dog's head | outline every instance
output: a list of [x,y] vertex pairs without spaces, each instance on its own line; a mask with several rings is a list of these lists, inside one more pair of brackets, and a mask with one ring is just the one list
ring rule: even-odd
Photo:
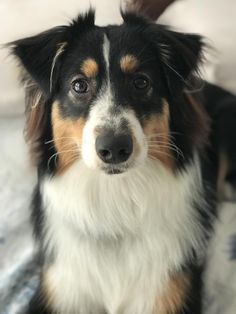
[[[80,16],[69,25],[54,28],[35,36],[17,41],[12,44],[12,51],[18,58],[24,70],[23,79],[26,85],[27,115],[27,123],[26,130],[28,139],[38,155],[38,165],[51,168],[59,172],[63,171],[76,161],[81,160],[87,167],[111,174],[121,173],[144,162],[148,157],[160,161],[168,168],[173,169],[178,158],[183,154],[187,155],[199,141],[199,133],[203,128],[198,108],[191,102],[184,100],[184,89],[192,74],[197,68],[202,49],[201,36],[174,32],[163,26],[154,24],[139,16],[129,13],[123,14],[124,23],[119,26],[97,27],[94,23],[94,13],[91,11],[84,16]],[[57,156],[57,164],[52,161]]]

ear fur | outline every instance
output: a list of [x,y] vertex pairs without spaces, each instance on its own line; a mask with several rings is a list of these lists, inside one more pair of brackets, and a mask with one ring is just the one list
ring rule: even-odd
[[39,87],[46,95],[50,95],[50,79],[53,62],[61,45],[66,41],[66,34],[67,26],[60,26],[62,27],[57,27],[44,32],[37,35],[19,40],[12,43],[12,52],[17,58],[20,62],[23,67],[33,80],[37,83]]
[[61,57],[66,50],[66,46],[70,43],[74,35],[78,38],[79,34],[94,25],[94,12],[92,9],[84,15],[79,15],[77,19],[73,20],[69,26],[61,26],[50,29],[35,36],[30,37],[18,40],[9,44],[11,47],[12,54],[16,56],[20,63],[33,80],[34,80],[46,96],[50,95],[54,87],[53,80],[56,76],[60,66],[60,61]]
[[185,87],[190,79],[192,74],[199,72],[199,65],[203,58],[203,49],[205,46],[203,42],[203,38],[199,35],[195,34],[189,34],[177,32],[171,30],[164,26],[152,24],[149,30],[152,42],[155,46],[158,52],[159,57],[163,66],[163,69],[166,76],[169,88],[173,91],[177,88]]
[[136,12],[121,12],[124,22],[125,23],[131,26],[135,26],[142,30],[144,39],[150,42],[157,53],[158,58],[161,62],[167,81],[169,88],[173,91],[184,87],[190,78],[192,73],[199,72],[198,64],[203,60],[203,49],[205,45],[201,36],[196,34],[191,34],[176,32],[163,25],[159,25],[152,22],[150,20]]

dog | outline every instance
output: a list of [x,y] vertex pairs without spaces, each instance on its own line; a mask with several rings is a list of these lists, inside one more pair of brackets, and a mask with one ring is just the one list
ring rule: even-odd
[[12,53],[16,56],[21,68],[21,79],[25,87],[26,99],[26,137],[30,145],[31,154],[38,171],[38,182],[32,199],[32,218],[35,235],[39,248],[41,270],[39,287],[29,306],[28,313],[59,314],[198,314],[202,313],[203,273],[206,260],[205,255],[216,214],[219,167],[216,145],[211,144],[212,135],[210,116],[215,104],[208,100],[210,85],[206,84],[199,90],[198,68],[203,56],[204,40],[200,35],[180,33],[161,25],[155,24],[140,15],[130,12],[122,13],[124,24],[99,27],[94,24],[94,10],[90,11],[72,21],[68,26],[56,27],[35,36],[19,40],[10,44]]

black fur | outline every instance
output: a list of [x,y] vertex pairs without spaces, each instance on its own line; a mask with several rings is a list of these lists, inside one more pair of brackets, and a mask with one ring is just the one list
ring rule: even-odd
[[[212,119],[212,131],[211,142],[213,153],[212,163],[215,163],[217,168],[220,169],[220,154],[225,154],[228,160],[228,170],[224,179],[229,182],[236,189],[236,147],[235,143],[236,125],[236,96],[229,92],[219,87],[212,84],[206,84],[204,88],[205,105],[208,112]],[[236,197],[236,190],[235,191],[235,199]]]
[[26,314],[52,314],[52,313],[47,307],[45,304],[45,302],[42,298],[42,295],[41,290],[37,290],[37,291],[30,302],[29,307],[27,310]]

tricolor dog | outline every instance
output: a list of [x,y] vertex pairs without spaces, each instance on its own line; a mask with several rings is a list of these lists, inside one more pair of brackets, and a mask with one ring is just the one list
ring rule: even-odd
[[210,120],[204,106],[204,92],[208,87],[207,83],[201,92],[191,92],[201,82],[196,78],[204,44],[200,35],[178,33],[132,13],[123,13],[124,24],[101,27],[94,25],[94,12],[90,11],[67,26],[56,27],[40,34],[11,43],[12,51],[19,61],[26,92],[26,136],[31,148],[31,153],[38,170],[38,182],[33,196],[32,213],[35,235],[39,245],[41,269],[40,286],[30,305],[29,313],[60,314],[201,314],[202,277],[207,243],[210,235],[215,214],[218,165],[216,156],[210,142]]

